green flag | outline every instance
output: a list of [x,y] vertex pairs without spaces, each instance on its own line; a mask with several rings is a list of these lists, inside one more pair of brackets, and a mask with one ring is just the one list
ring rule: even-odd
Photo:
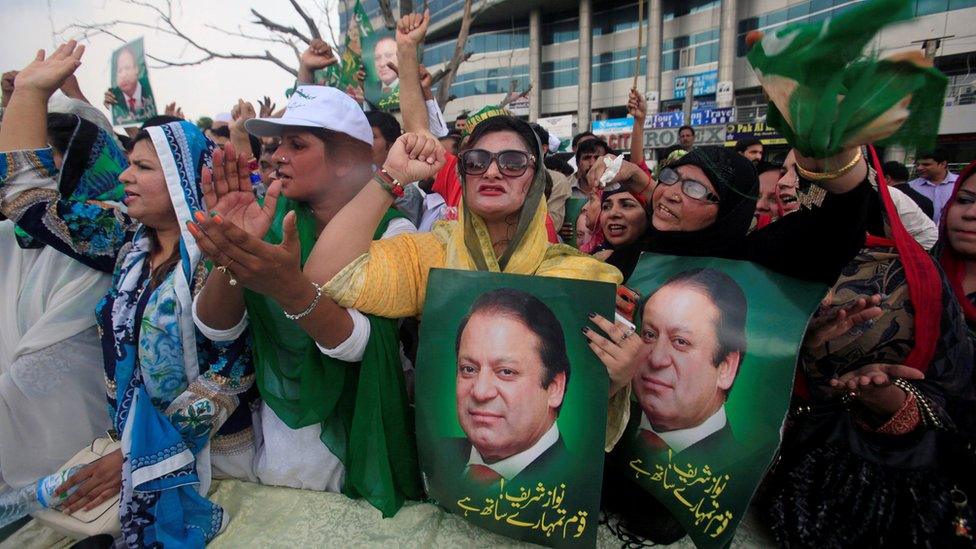
[[899,144],[908,148],[931,149],[937,134],[947,79],[918,51],[900,54],[881,59],[864,55],[864,50],[882,28],[911,18],[914,3],[909,0],[869,0],[829,20],[786,25],[766,35],[752,47],[747,57],[770,100],[767,122],[804,155],[821,158],[830,157],[847,148],[873,142],[883,145]]
[[340,63],[316,72],[315,77],[315,82],[323,82],[327,85],[344,90],[349,86],[357,87],[361,86],[356,77],[357,73],[363,68],[362,57],[362,39],[368,36],[374,32],[368,16],[360,1],[356,0],[351,17],[348,21],[344,48],[340,57]]

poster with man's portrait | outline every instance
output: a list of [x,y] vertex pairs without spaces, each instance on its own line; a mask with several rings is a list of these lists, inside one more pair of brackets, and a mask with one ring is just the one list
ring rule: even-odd
[[156,107],[146,68],[143,38],[139,38],[114,51],[111,60],[111,89],[116,101],[112,108],[113,126],[138,126],[147,120],[157,115]]
[[708,258],[680,257],[644,254],[627,285],[640,295],[636,318],[645,353],[633,378],[631,417],[624,435],[607,459],[617,474],[647,491],[674,515],[698,547],[726,547],[779,446],[781,429],[788,410],[798,352],[810,318],[828,289],[822,284],[804,282],[780,275],[748,262]]
[[399,77],[397,71],[389,67],[390,63],[398,67],[396,39],[394,33],[390,31],[377,31],[362,38],[362,44],[363,52],[362,59],[366,76],[364,86],[366,100],[381,110],[388,111],[399,110]]
[[598,527],[609,383],[605,367],[590,350],[582,333],[590,312],[613,318],[615,291],[613,284],[542,277],[438,269],[431,272],[421,327],[416,376],[417,434],[422,474],[428,494],[444,508],[483,528],[517,539],[554,547],[594,546]]

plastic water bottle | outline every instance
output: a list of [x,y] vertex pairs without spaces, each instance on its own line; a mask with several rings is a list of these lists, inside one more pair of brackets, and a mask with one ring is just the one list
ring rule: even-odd
[[78,487],[78,483],[65,493],[58,496],[53,495],[58,487],[85,465],[76,465],[76,466],[40,479],[36,483],[28,485],[0,496],[0,529],[18,520],[28,514],[42,509],[60,506]]

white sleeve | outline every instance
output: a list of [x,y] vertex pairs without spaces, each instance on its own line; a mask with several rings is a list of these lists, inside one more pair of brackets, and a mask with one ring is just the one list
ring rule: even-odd
[[232,341],[238,338],[249,325],[249,320],[246,308],[239,323],[235,326],[231,328],[223,330],[214,329],[204,324],[200,319],[197,312],[198,296],[193,299],[192,308],[192,316],[195,325],[205,337],[211,341],[220,342]]
[[320,351],[327,356],[347,362],[357,362],[361,361],[369,339],[371,331],[369,320],[362,313],[355,309],[345,309],[354,323],[352,332],[348,338],[334,348],[330,349],[316,343]]
[[417,228],[406,218],[395,218],[388,223],[387,228],[381,237],[381,239],[387,239],[398,235],[416,233],[418,232]]
[[441,110],[436,101],[437,100],[428,100],[425,102],[427,110],[429,123],[428,123],[430,132],[436,137],[439,138],[448,135],[449,131]]
[[914,200],[898,189],[889,186],[888,189],[893,202],[905,228],[925,250],[931,250],[938,240],[938,229],[935,224],[921,209]]

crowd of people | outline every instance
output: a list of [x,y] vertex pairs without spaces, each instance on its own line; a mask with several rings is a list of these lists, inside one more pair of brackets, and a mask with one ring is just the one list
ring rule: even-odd
[[[810,158],[794,148],[781,164],[769,161],[759,140],[740,141],[735,147],[696,146],[694,127],[680,129],[680,147],[650,168],[641,145],[648,105],[639,91],[631,91],[632,151],[618,151],[589,131],[573,136],[570,162],[557,159],[558,138],[494,105],[458,119],[450,129],[431,92],[431,76],[416,59],[430,16],[416,13],[400,19],[395,38],[402,118],[363,107],[356,93],[312,84],[311,74],[338,61],[327,45],[317,40],[302,54],[298,82],[283,111],[267,98],[257,108],[242,100],[205,131],[184,120],[175,105],[127,134],[116,134],[102,113],[88,103],[74,78],[85,48],[71,40],[4,80],[4,108],[0,136],[0,305],[0,487],[19,488],[51,473],[99,434],[114,428],[122,447],[74,474],[62,488],[67,514],[116,498],[126,545],[205,545],[224,529],[228,515],[206,496],[211,479],[228,478],[364,498],[388,518],[407,500],[423,499],[411,420],[418,325],[432,267],[627,283],[643,252],[752,261],[775,272],[831,286],[800,348],[792,403],[778,456],[753,505],[780,545],[799,546],[972,543],[964,497],[975,493],[973,335],[976,319],[976,162],[954,175],[941,151],[918,154],[915,180],[899,162],[881,164],[872,147],[855,144],[828,158]],[[625,322],[596,315],[584,337],[610,377],[606,450],[611,453],[624,425],[613,411],[629,404],[631,382],[648,363],[658,341],[637,309],[638,336]],[[608,469],[603,505],[631,531],[656,542],[673,541],[685,533],[663,507]],[[568,207],[570,197],[585,201],[577,218]]]

